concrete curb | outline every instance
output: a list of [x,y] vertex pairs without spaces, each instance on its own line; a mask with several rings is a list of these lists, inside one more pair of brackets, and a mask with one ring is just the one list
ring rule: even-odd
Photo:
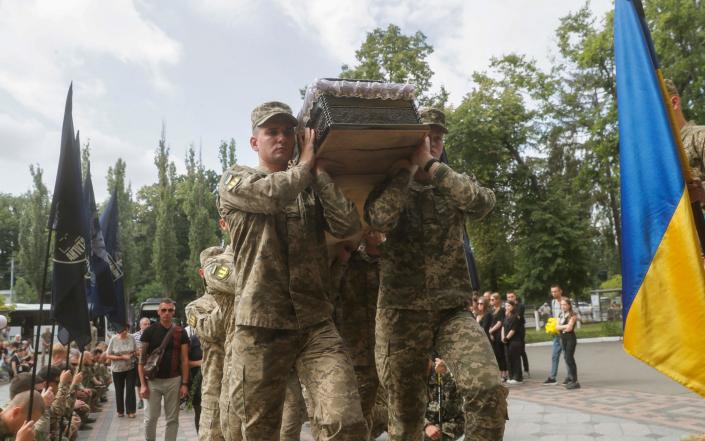
[[[622,341],[624,337],[618,336],[613,336],[609,337],[584,338],[579,338],[578,341],[580,343],[598,343],[609,342]],[[527,343],[526,346],[529,347],[552,346],[554,341],[545,341],[547,342]]]

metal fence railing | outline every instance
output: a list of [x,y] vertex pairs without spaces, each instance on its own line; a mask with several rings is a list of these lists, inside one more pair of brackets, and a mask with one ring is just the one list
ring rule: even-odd
[[[590,291],[590,302],[584,301],[578,301],[574,307],[580,315],[580,319],[579,323],[590,323],[612,321],[622,321],[621,289],[616,288],[614,289],[596,289]],[[546,321],[551,315],[550,303],[545,303],[540,305],[526,305],[525,315],[527,328],[542,329],[545,325]]]

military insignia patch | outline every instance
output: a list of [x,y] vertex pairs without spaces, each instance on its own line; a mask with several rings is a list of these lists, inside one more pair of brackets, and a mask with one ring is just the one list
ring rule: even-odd
[[223,280],[227,278],[230,274],[230,268],[226,266],[219,265],[214,263],[215,264],[210,265],[209,270],[210,274],[214,276],[217,280]]
[[195,328],[197,323],[196,317],[192,315],[189,315],[188,320],[188,324],[193,328]]
[[233,190],[232,189],[239,183],[240,179],[239,177],[234,177],[231,173],[230,175],[229,173],[224,182],[227,191]]

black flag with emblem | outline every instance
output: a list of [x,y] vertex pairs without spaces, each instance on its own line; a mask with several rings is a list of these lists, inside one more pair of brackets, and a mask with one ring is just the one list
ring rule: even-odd
[[[99,291],[99,297],[107,296],[109,294],[113,296],[114,301],[114,305],[107,314],[108,318],[119,330],[121,326],[128,324],[124,294],[122,254],[119,247],[118,236],[119,223],[118,210],[118,202],[117,189],[114,189],[110,199],[103,213],[100,218],[100,227],[103,233],[104,242],[106,254],[105,257],[108,263],[109,269],[111,288],[108,292],[103,293]],[[99,290],[103,288],[99,284]]]
[[99,220],[94,194],[90,169],[90,161],[86,165],[87,172],[83,188],[84,206],[87,211],[90,234],[90,240],[87,244],[90,267],[90,278],[88,286],[88,300],[89,312],[91,319],[107,315],[116,305],[113,278],[111,274],[111,257],[106,249],[103,232]]
[[59,338],[63,344],[68,344],[67,339],[74,340],[82,350],[90,342],[91,336],[86,295],[86,246],[88,233],[86,211],[83,202],[81,177],[80,148],[74,134],[72,115],[72,85],[67,97],[62,131],[60,156],[49,220],[50,228],[55,231],[55,239],[53,255],[52,306],[52,317],[63,331],[59,333]]

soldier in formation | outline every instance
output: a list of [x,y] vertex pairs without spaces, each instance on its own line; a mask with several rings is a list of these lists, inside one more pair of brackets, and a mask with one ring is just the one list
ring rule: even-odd
[[386,234],[387,238],[380,257],[380,284],[376,323],[376,365],[382,385],[387,393],[389,412],[389,441],[414,439],[422,431],[426,406],[426,359],[433,350],[443,358],[454,376],[466,408],[466,441],[502,439],[507,415],[507,389],[500,384],[497,364],[483,330],[465,307],[466,300],[472,293],[462,241],[466,219],[482,219],[493,207],[496,201],[493,192],[479,185],[474,177],[458,173],[439,161],[444,148],[445,116],[440,110],[426,109],[421,112],[422,120],[431,126],[430,136],[416,149],[410,160],[400,161],[392,174],[372,191],[365,204],[365,219],[371,227]]
[[261,440],[288,439],[281,425],[285,399],[291,406],[293,434],[308,415],[318,439],[364,440],[370,438],[380,397],[387,397],[390,440],[418,439],[427,427],[428,378],[426,364],[432,349],[444,358],[452,375],[446,382],[460,399],[454,401],[467,424],[463,430],[467,440],[502,440],[506,415],[506,389],[499,382],[499,371],[484,333],[464,306],[471,293],[461,234],[466,220],[483,218],[494,206],[494,195],[471,176],[464,175],[439,162],[446,130],[444,113],[431,108],[420,113],[432,132],[409,160],[397,163],[389,177],[372,191],[363,210],[369,227],[359,247],[345,246],[330,267],[324,233],[346,240],[362,229],[354,202],[348,201],[326,172],[327,163],[314,157],[315,132],[307,128],[299,142],[298,160],[293,162],[297,121],[286,104],[268,101],[253,110],[251,146],[260,160],[257,168],[234,165],[222,175],[218,190],[218,210],[230,239],[229,249],[209,248],[201,255],[206,294],[187,307],[188,320],[204,343],[205,355],[204,377],[202,431],[198,439]]
[[324,231],[342,239],[359,232],[360,224],[355,205],[346,199],[326,172],[324,164],[315,160],[313,149],[315,135],[312,129],[305,129],[298,164],[288,167],[294,152],[296,119],[287,105],[279,102],[268,102],[253,109],[251,147],[258,155],[260,167],[252,168],[236,165],[224,173],[219,185],[220,211],[227,221],[234,257],[235,287],[239,300],[235,318],[236,328],[228,340],[233,347],[230,404],[241,421],[244,438],[260,440],[278,439],[289,372],[293,369],[310,394],[317,424],[326,439],[360,440],[366,437],[366,425],[362,415],[353,369],[340,337],[332,321],[331,285]]
[[[220,374],[224,371],[225,353],[226,323],[223,319],[223,310],[228,310],[236,301],[231,287],[234,285],[233,254],[220,247],[209,247],[200,254],[201,267],[199,271],[205,286],[205,294],[198,299],[188,304],[185,311],[188,322],[200,339],[203,351],[202,372],[203,378],[201,387],[202,401],[202,412],[200,418],[198,440],[225,440],[222,432],[219,405],[222,384],[225,377]],[[235,427],[239,428],[239,421]]]

